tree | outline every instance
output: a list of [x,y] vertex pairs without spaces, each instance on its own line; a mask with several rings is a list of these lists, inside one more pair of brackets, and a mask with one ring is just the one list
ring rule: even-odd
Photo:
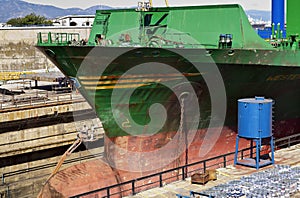
[[25,26],[42,25],[52,25],[52,21],[46,19],[45,17],[37,15],[33,13],[29,14],[22,18],[18,17],[19,18],[13,18],[8,21],[7,20],[7,24],[9,24],[13,26]]

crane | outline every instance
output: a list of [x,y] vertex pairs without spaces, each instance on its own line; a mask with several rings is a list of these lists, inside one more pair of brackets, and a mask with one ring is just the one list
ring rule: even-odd
[[[149,0],[150,6],[150,7],[154,7],[153,6],[152,0]],[[168,0],[165,0],[165,3],[167,7],[169,7]]]

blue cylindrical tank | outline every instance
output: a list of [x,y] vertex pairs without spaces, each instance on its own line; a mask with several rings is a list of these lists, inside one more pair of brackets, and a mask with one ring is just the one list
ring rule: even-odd
[[277,26],[277,24],[280,23],[280,30],[284,30],[285,18],[285,1],[283,0],[272,0],[272,23],[276,24],[275,25],[276,28]]
[[256,97],[252,98],[240,99],[238,101],[238,136],[246,138],[264,138],[272,136],[272,111],[273,99],[266,99],[263,97]]

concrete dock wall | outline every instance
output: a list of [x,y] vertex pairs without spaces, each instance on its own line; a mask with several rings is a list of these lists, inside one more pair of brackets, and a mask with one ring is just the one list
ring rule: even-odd
[[[8,132],[0,135],[0,142],[5,142],[4,144],[0,143],[0,154],[1,158],[4,157],[33,152],[35,151],[53,148],[54,149],[59,146],[69,145],[73,143],[77,138],[76,134],[79,129],[80,123],[77,124],[73,123],[66,123],[60,124],[55,125],[17,131]],[[89,123],[96,123],[100,125],[98,119],[94,119],[92,120],[87,120],[82,122]],[[95,133],[103,134],[102,129],[98,129]]]
[[39,116],[54,115],[60,113],[70,112],[83,110],[87,109],[91,109],[88,103],[86,102],[80,102],[82,103],[77,103],[61,105],[57,106],[52,106],[41,108],[34,108],[26,110],[19,111],[15,111],[3,113],[1,113],[0,122],[16,121],[17,120],[33,118]]
[[[19,198],[36,197],[46,180],[54,169],[56,163],[60,160],[61,156],[77,138],[78,131],[80,131],[85,124],[89,129],[92,125],[96,127],[93,134],[97,141],[87,143],[78,148],[72,155],[67,158],[60,170],[73,165],[93,159],[98,156],[102,156],[103,150],[103,136],[104,132],[100,120],[90,113],[92,110],[89,104],[85,101],[81,95],[74,92],[71,97],[61,97],[58,101],[56,96],[50,93],[46,94],[49,96],[47,102],[38,102],[30,104],[22,104],[16,108],[4,105],[0,112],[0,132],[0,159],[0,197],[17,197]],[[70,114],[74,116],[74,120],[67,119],[52,123],[51,121],[56,118],[58,119]],[[7,125],[11,126],[15,129],[14,125],[19,125],[20,129],[7,131]],[[23,127],[24,120],[28,123],[33,123],[32,125]],[[85,151],[87,145],[91,146],[96,143],[98,147],[89,147]],[[25,90],[26,92],[34,95],[35,91]],[[45,122],[41,126],[40,122]]]
[[[0,183],[0,197],[7,198],[27,198],[36,197],[40,191],[46,180],[51,174],[55,167],[51,165],[58,163],[57,162],[60,160],[61,156],[57,156],[59,157],[54,157],[36,161],[20,164],[13,166],[2,168],[2,173],[15,172],[13,171],[19,170],[19,172],[12,175],[6,175],[2,176],[2,180]],[[89,150],[73,153],[66,159],[60,170],[62,170],[68,167],[91,160],[97,158],[90,153],[103,153],[103,147],[95,149]]]
[[59,33],[79,33],[82,39],[88,38],[90,33],[91,27],[48,27],[29,27],[17,28],[13,27],[9,28],[0,28],[0,71],[23,71],[37,69],[43,69],[56,67],[35,47],[37,41],[37,33],[41,32],[46,33],[50,32]]

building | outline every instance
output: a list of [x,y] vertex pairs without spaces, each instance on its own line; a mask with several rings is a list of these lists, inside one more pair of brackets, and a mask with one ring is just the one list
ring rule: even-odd
[[53,25],[56,26],[92,26],[94,19],[95,16],[93,15],[68,15],[66,16],[62,16],[64,17],[57,18],[53,20]]

